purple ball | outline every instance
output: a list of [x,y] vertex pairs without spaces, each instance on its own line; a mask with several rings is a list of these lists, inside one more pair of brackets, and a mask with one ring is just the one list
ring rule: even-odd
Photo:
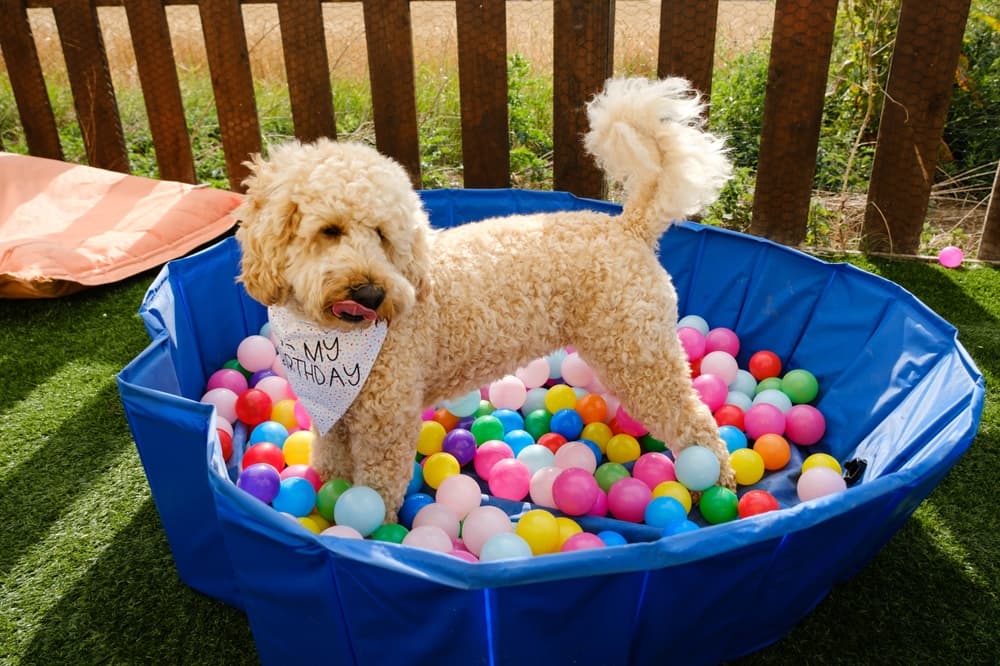
[[472,461],[475,455],[477,448],[477,443],[475,437],[471,431],[463,428],[456,427],[445,435],[442,444],[442,450],[453,455],[462,467]]
[[255,387],[260,380],[266,377],[273,376],[278,376],[272,369],[265,369],[253,373],[249,379],[248,382],[249,387]]
[[242,471],[237,481],[237,486],[266,504],[270,504],[279,492],[281,480],[279,472],[271,465],[266,463],[254,463]]

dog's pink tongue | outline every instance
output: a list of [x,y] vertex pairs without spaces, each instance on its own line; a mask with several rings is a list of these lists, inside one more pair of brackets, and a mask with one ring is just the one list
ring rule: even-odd
[[353,300],[345,300],[337,302],[332,305],[333,314],[339,317],[345,314],[360,317],[369,321],[377,319],[377,313],[373,310]]

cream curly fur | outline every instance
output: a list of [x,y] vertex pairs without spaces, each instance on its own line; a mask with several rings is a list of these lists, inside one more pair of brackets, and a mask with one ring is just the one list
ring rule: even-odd
[[722,463],[721,483],[734,488],[734,476],[712,415],[693,390],[687,360],[676,334],[677,298],[671,280],[655,256],[656,243],[672,221],[695,214],[712,202],[731,173],[722,141],[702,130],[703,105],[685,80],[613,79],[587,107],[592,129],[584,143],[611,176],[624,182],[627,194],[623,215],[614,217],[592,212],[568,212],[495,218],[442,231],[433,230],[406,173],[398,164],[363,145],[323,140],[307,145],[291,142],[252,162],[237,237],[243,247],[242,280],[251,296],[267,305],[279,304],[322,326],[342,329],[369,324],[341,321],[330,309],[354,285],[369,281],[385,288],[386,299],[376,312],[389,324],[385,344],[358,398],[332,430],[314,445],[312,463],[322,478],[344,477],[379,491],[393,520],[411,476],[423,408],[470,391],[562,346],[573,345],[623,404],[675,453],[694,443],[712,448]]

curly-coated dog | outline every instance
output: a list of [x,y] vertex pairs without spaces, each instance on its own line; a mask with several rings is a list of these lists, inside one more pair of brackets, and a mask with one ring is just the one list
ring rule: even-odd
[[312,465],[324,480],[338,476],[375,489],[384,498],[389,518],[394,520],[412,473],[423,408],[467,393],[565,345],[574,347],[627,410],[676,453],[695,443],[710,448],[721,461],[720,483],[734,488],[734,477],[714,419],[693,388],[687,359],[676,333],[677,299],[672,282],[656,256],[658,240],[672,222],[698,213],[714,200],[732,171],[722,140],[704,130],[703,102],[684,79],[612,79],[586,107],[591,127],[584,144],[607,174],[624,185],[624,211],[615,217],[594,212],[561,212],[496,218],[434,231],[403,167],[364,144],[320,140],[312,144],[287,143],[252,161],[237,236],[243,251],[241,280],[251,296],[265,305],[283,307],[290,315],[335,334],[383,327],[384,343],[354,402],[312,448]]

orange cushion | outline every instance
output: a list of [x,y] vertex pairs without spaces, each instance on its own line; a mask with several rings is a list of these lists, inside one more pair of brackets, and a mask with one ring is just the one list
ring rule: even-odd
[[86,287],[118,281],[174,259],[225,233],[237,223],[230,213],[240,202],[242,196],[233,192],[170,181],[162,181],[48,159],[0,152],[0,298],[38,298],[63,296]]

